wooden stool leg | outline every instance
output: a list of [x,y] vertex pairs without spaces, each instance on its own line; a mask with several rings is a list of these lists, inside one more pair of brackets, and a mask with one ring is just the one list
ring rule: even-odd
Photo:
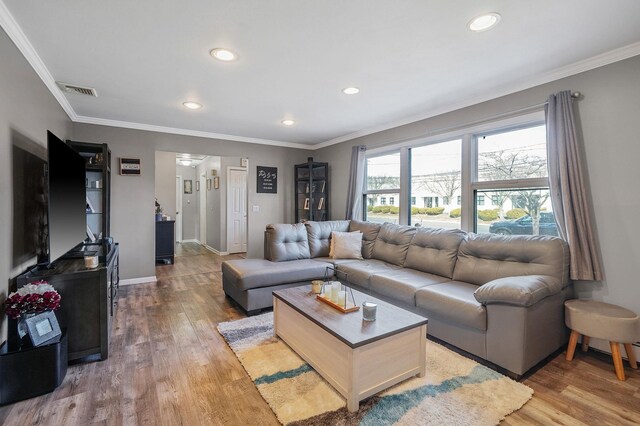
[[616,376],[619,380],[624,381],[625,379],[624,367],[622,361],[619,344],[618,342],[610,342],[611,352],[612,350],[612,355]]
[[567,349],[566,360],[570,361],[573,359],[578,338],[580,334],[576,331],[572,330],[569,341],[568,347]]
[[589,348],[590,338],[589,336],[583,335],[582,340],[582,344],[581,348],[583,352],[587,352]]
[[624,345],[625,349],[628,359],[631,368],[636,369],[638,368],[636,361],[636,360],[632,345],[629,343],[625,343]]

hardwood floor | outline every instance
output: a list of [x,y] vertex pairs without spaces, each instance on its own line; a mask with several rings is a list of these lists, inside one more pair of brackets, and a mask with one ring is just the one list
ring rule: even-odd
[[[242,256],[217,256],[193,243],[186,243],[177,250],[176,264],[156,267],[158,282],[122,287],[118,310],[113,325],[109,359],[101,362],[89,362],[70,366],[63,384],[52,393],[0,408],[0,425],[134,425],[138,424],[189,425],[278,425],[277,420],[230,349],[215,329],[217,323],[244,317],[242,311],[225,298],[221,288],[221,261]],[[573,362],[566,362],[562,353],[523,382],[535,390],[533,399],[506,419],[505,425],[538,424],[640,424],[640,373],[630,369],[625,361],[627,380],[623,383],[616,379],[610,358],[598,353],[577,351]]]

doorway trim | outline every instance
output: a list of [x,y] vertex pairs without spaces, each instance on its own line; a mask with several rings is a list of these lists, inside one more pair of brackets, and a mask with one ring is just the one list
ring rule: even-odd
[[199,210],[198,214],[199,220],[199,234],[198,239],[200,244],[208,248],[207,241],[207,198],[206,175],[206,171],[197,176],[200,182],[199,205]]
[[182,208],[182,198],[183,179],[182,175],[176,175],[176,202],[175,223],[176,227],[175,234],[175,239],[177,243],[181,243],[183,238]]

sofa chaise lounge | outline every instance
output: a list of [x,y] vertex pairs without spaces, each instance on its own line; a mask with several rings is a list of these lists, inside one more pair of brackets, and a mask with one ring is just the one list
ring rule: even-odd
[[[353,288],[425,316],[429,319],[428,334],[501,367],[516,376],[520,376],[566,343],[567,331],[564,322],[563,302],[572,296],[572,287],[568,275],[568,245],[561,238],[545,236],[506,236],[467,233],[460,230],[415,227],[355,221],[327,221],[290,225],[286,224],[268,225],[265,234],[265,259],[248,259],[225,261],[222,266],[224,292],[251,314],[272,306],[272,290],[307,284],[310,280],[323,278],[327,265],[346,273]],[[329,257],[331,232],[362,232],[362,259],[334,259]]]

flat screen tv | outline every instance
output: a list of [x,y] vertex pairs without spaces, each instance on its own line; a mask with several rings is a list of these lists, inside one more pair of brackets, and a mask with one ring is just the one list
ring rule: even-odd
[[49,190],[48,207],[49,247],[49,263],[53,263],[66,253],[84,241],[86,237],[86,183],[85,162],[82,156],[57,137],[48,131],[47,135],[48,161],[48,186]]

